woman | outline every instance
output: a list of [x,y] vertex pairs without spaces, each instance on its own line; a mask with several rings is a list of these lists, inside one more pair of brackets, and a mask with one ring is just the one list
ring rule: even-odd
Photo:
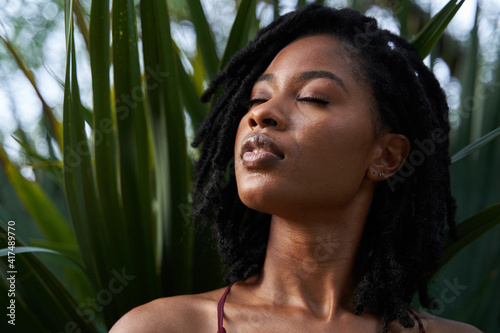
[[408,43],[401,38],[378,28],[375,20],[348,9],[336,10],[316,5],[310,5],[275,20],[237,55],[213,81],[203,97],[207,102],[220,86],[225,86],[192,145],[202,145],[193,197],[193,218],[214,225],[220,254],[227,269],[227,288],[201,294],[160,299],[132,310],[113,327],[112,332],[401,332],[479,332],[471,326],[435,317],[410,306],[413,294],[418,291],[422,305],[429,307],[433,304],[427,293],[427,284],[439,265],[444,229],[454,232],[455,204],[450,192],[448,145],[448,110],[445,97],[437,81]]

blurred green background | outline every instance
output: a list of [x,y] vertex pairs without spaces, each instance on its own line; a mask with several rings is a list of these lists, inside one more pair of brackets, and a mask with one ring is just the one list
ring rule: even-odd
[[[26,254],[16,254],[17,280],[17,317],[15,330],[2,319],[0,326],[6,332],[59,332],[72,330],[72,322],[84,332],[104,332],[122,315],[133,307],[161,296],[205,291],[221,286],[221,268],[208,231],[193,232],[188,217],[193,166],[198,154],[187,145],[209,109],[197,101],[209,81],[231,56],[276,16],[304,5],[307,1],[247,0],[98,1],[0,0],[0,224],[1,228],[0,249],[7,248],[7,221],[15,221],[17,247],[26,246]],[[500,71],[500,3],[495,0],[466,0],[424,62],[433,69],[448,97],[451,124],[452,186],[458,205],[458,221],[474,216],[475,234],[483,232],[500,221],[499,205],[483,210],[500,201]],[[496,299],[500,293],[500,229],[496,226],[451,259],[436,276],[431,289],[436,301],[436,315],[470,323],[487,332],[500,332],[500,303]],[[410,0],[343,0],[324,2],[333,7],[347,6],[377,18],[381,27],[413,39],[448,1]],[[4,250],[0,264],[0,299],[3,310],[8,304],[6,276],[8,261]]]

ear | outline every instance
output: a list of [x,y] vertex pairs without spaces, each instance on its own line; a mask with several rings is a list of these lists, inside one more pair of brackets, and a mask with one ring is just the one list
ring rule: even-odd
[[387,179],[396,173],[401,168],[409,154],[411,146],[407,137],[401,134],[387,133],[377,140],[374,157],[367,171],[367,177],[375,182]]

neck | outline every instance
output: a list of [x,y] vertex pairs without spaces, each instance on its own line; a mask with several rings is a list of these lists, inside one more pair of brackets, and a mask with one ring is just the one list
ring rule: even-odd
[[289,306],[297,306],[313,313],[316,317],[328,319],[338,315],[343,311],[352,311],[353,306],[353,296],[359,276],[357,273],[360,263],[357,258],[367,216],[372,198],[371,194],[362,197],[342,208],[328,211],[322,210],[322,214],[312,213],[318,210],[312,210],[306,214],[294,214],[294,218],[285,218],[273,215],[265,261],[259,280],[264,295],[271,298],[272,302],[278,305]]

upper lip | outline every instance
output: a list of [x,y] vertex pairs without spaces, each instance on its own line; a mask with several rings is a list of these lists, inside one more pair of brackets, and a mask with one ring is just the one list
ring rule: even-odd
[[252,134],[246,138],[243,142],[242,147],[242,155],[247,152],[252,152],[254,149],[259,148],[272,153],[282,158],[284,158],[283,154],[279,148],[273,140],[267,136],[263,134]]

